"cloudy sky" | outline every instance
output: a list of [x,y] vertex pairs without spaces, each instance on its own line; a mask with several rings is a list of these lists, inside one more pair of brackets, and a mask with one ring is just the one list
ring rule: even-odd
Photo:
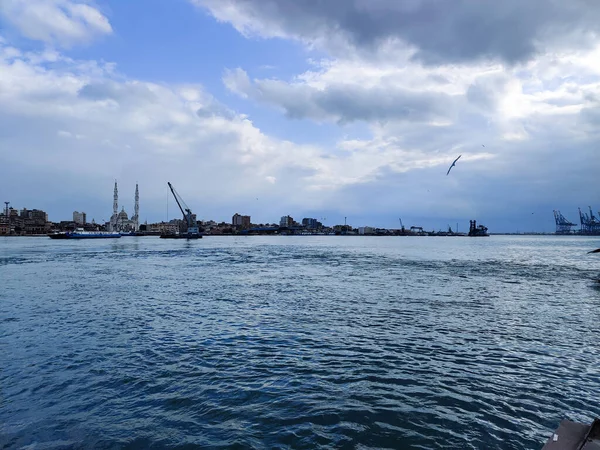
[[[600,209],[600,4],[595,0],[453,0],[95,0],[0,0],[0,157],[2,201],[11,200],[12,206],[45,209],[54,221],[69,219],[73,210],[87,211],[88,219],[109,220],[114,179],[119,181],[120,202],[131,214],[136,181],[141,187],[141,220],[155,221],[167,218],[167,180],[172,182],[194,212],[204,219],[229,220],[233,213],[251,214],[253,222],[275,222],[282,216],[325,218],[326,224],[344,223],[397,228],[399,217],[406,224],[439,229],[458,222],[463,231],[474,217],[494,231],[553,231],[552,209],[558,209],[575,222],[578,207]],[[447,166],[460,154],[462,158],[446,177]],[[176,217],[172,200],[168,217]]]

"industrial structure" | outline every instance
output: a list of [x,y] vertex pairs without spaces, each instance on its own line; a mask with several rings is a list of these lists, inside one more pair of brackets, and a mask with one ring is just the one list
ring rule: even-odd
[[585,235],[600,235],[600,219],[594,215],[592,208],[588,206],[589,210],[589,214],[582,211],[579,207],[580,229],[575,231],[572,229],[577,226],[577,225],[564,217],[560,211],[556,210],[553,211],[555,220],[556,228],[555,234],[562,235],[576,234]]
[[197,239],[202,238],[199,229],[196,217],[196,215],[192,213],[191,209],[187,206],[182,198],[176,191],[169,181],[168,186],[170,189],[183,216],[183,222],[181,222],[182,227],[179,229],[179,233],[174,234],[170,233],[163,233],[159,236],[162,238],[174,238]]
[[589,215],[583,212],[579,208],[580,221],[581,225],[580,234],[591,235],[600,235],[600,221],[594,215],[591,207],[587,207],[589,208]]
[[113,200],[113,213],[110,220],[109,227],[109,231],[128,232],[135,232],[139,231],[139,190],[137,182],[136,186],[134,202],[134,214],[130,220],[123,206],[121,212],[118,211],[118,186],[115,180]]
[[483,225],[478,226],[476,220],[470,220],[470,226],[468,236],[473,237],[485,237],[489,236],[488,232],[488,228]]
[[563,216],[561,212],[557,210],[553,210],[554,215],[556,227],[556,234],[572,234],[572,228],[577,225],[571,222]]

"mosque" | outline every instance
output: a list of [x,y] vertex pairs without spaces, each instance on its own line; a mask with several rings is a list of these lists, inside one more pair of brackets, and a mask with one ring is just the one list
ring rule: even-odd
[[118,188],[117,183],[115,180],[113,203],[113,214],[111,217],[109,227],[110,231],[127,232],[135,232],[139,231],[139,193],[138,184],[136,183],[135,195],[134,214],[130,219],[125,211],[123,206],[120,212],[118,210]]

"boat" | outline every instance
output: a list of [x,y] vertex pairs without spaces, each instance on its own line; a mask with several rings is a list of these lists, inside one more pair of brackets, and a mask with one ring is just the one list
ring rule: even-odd
[[82,228],[78,228],[74,231],[60,232],[48,234],[51,239],[89,239],[112,238],[120,238],[121,234],[117,232],[90,231],[86,231]]
[[167,239],[201,239],[202,235],[198,233],[164,233],[160,235],[160,238]]
[[489,236],[488,232],[488,228],[483,225],[481,225],[477,226],[476,220],[470,220],[470,227],[469,231],[468,236],[475,237],[485,237]]

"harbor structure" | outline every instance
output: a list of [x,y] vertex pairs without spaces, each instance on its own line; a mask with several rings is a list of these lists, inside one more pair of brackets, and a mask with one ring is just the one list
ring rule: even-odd
[[571,222],[563,216],[561,212],[557,210],[553,210],[554,215],[556,227],[556,234],[572,234],[572,228],[577,225]]
[[589,208],[589,214],[581,211],[579,208],[580,222],[581,227],[580,230],[580,234],[589,235],[600,235],[600,221],[594,214],[591,207],[587,207]]
[[560,211],[556,210],[553,211],[556,225],[555,234],[560,235],[567,235],[572,234],[596,236],[600,235],[600,218],[595,215],[591,207],[589,205],[588,208],[589,212],[582,211],[581,208],[578,208],[580,222],[580,226],[579,230],[573,230],[577,225],[564,217]]
[[489,236],[488,232],[488,228],[483,225],[478,226],[476,220],[470,220],[470,226],[468,236],[475,237],[485,237]]
[[167,184],[183,216],[183,221],[179,222],[182,226],[177,234],[164,233],[160,235],[160,238],[171,238],[197,239],[201,239],[202,237],[198,226],[196,214],[194,214],[174,188],[169,181]]

